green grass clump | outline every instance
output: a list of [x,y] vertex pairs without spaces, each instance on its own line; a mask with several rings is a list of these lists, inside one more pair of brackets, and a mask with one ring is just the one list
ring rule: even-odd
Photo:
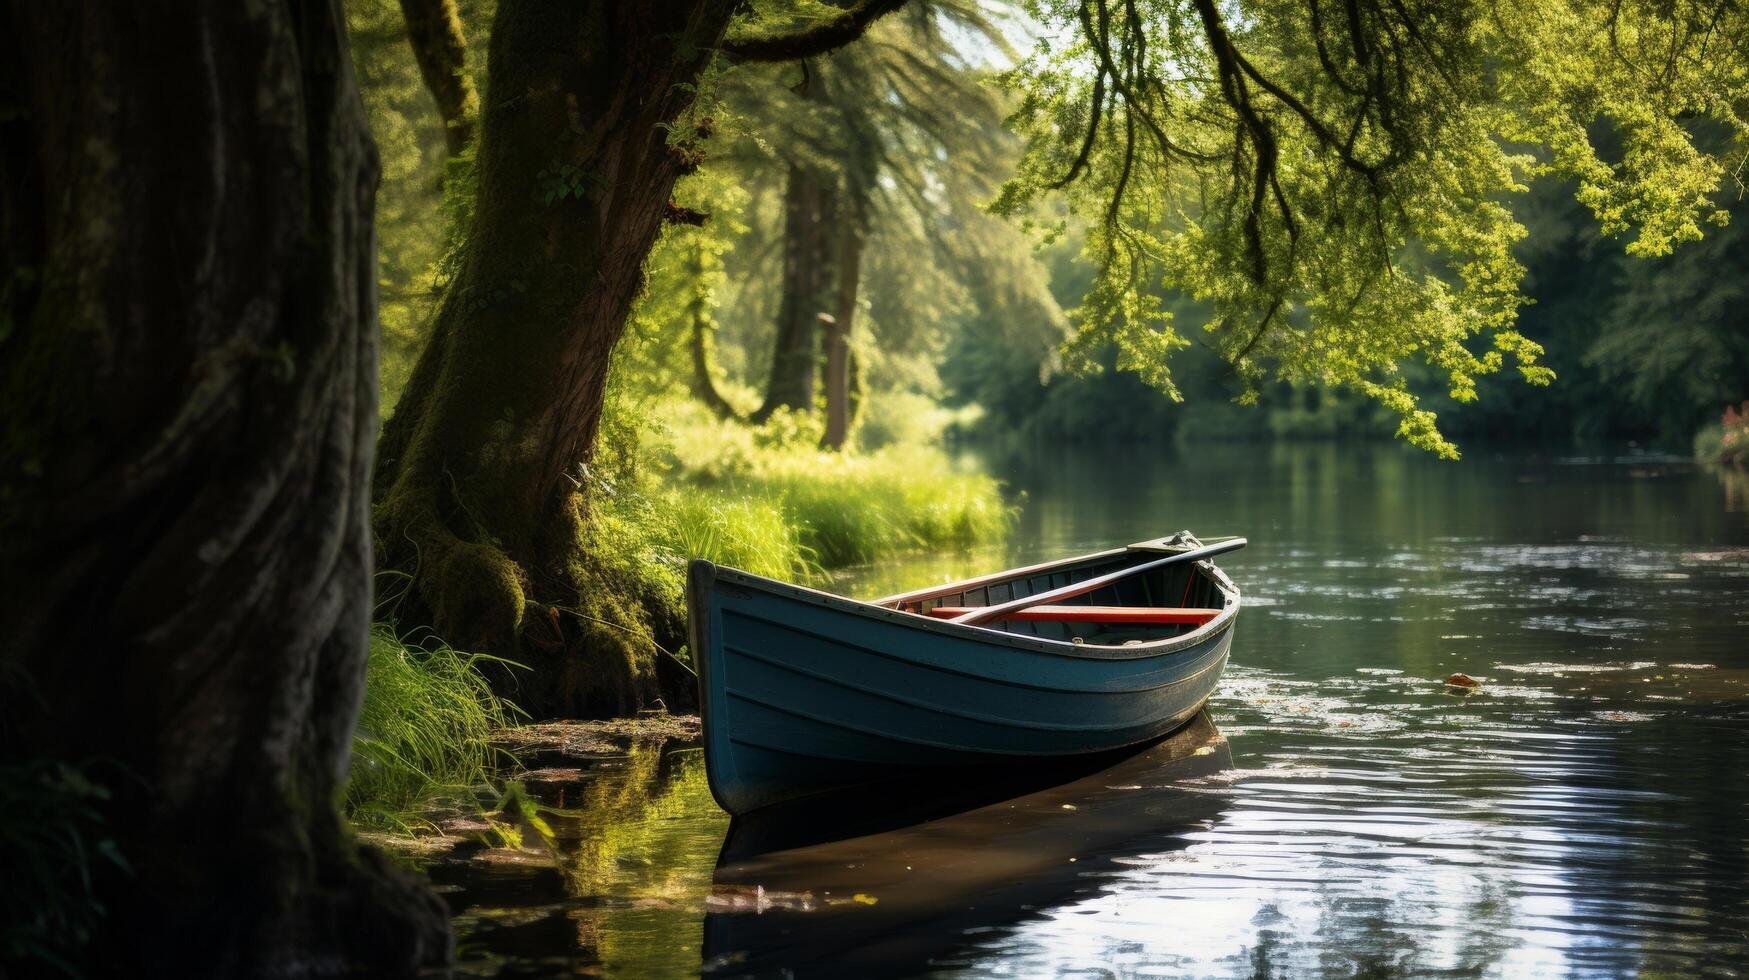
[[614,627],[621,633],[647,635],[684,659],[684,571],[687,560],[701,558],[776,579],[818,583],[826,569],[871,561],[903,550],[966,547],[1003,538],[1013,518],[994,480],[980,473],[959,471],[945,453],[929,445],[890,445],[874,451],[839,453],[819,450],[819,414],[780,412],[762,427],[717,418],[693,401],[668,401],[634,406],[611,398],[587,491],[591,537],[581,552],[599,582],[586,593],[635,596]]
[[962,548],[1003,537],[1011,519],[995,481],[981,474],[955,472],[946,456],[929,448],[895,448],[860,456],[812,451],[768,454],[744,481],[746,492],[778,501],[798,528],[803,541],[816,552],[822,565],[833,567],[864,563],[900,551],[925,548]]
[[[817,417],[781,412],[760,428],[722,420],[683,405],[668,413],[672,479],[696,489],[674,491],[692,508],[734,507],[716,516],[711,543],[764,541],[778,547],[780,524],[791,528],[790,536],[818,565],[829,568],[868,562],[900,551],[931,548],[962,548],[1003,538],[1012,522],[1012,510],[1003,503],[998,482],[981,473],[960,471],[946,454],[930,445],[894,444],[869,452],[838,453],[819,450]],[[683,552],[742,567],[728,547],[723,558],[688,549],[696,543],[682,535],[675,543]],[[766,554],[767,568],[783,567],[773,554]]]
[[675,554],[689,558],[702,558],[771,578],[809,580],[820,576],[813,550],[803,543],[802,534],[771,501],[716,492],[673,491],[662,496],[663,541]]
[[401,815],[443,789],[468,787],[483,782],[498,753],[487,740],[493,731],[510,723],[518,709],[494,694],[479,666],[496,659],[462,652],[434,640],[418,644],[408,642],[387,625],[379,624],[371,632],[364,703],[354,738],[352,768],[345,799],[352,818],[403,827]]

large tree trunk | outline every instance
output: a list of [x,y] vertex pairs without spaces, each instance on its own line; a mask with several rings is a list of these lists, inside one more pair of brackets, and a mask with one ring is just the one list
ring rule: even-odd
[[819,330],[821,314],[828,312],[831,299],[829,284],[830,261],[827,222],[836,188],[836,179],[798,162],[789,166],[786,183],[781,295],[772,361],[765,398],[752,420],[762,422],[780,408],[810,411],[814,408],[815,385],[819,356]]
[[[487,61],[490,81],[477,152],[477,202],[464,260],[437,313],[434,332],[384,433],[377,475],[377,526],[391,563],[414,574],[407,613],[458,647],[506,655],[535,667],[514,697],[536,714],[616,714],[643,708],[657,693],[654,644],[639,632],[653,608],[638,608],[639,597],[616,593],[593,558],[582,493],[603,406],[610,355],[643,284],[643,264],[666,216],[676,215],[669,196],[677,178],[697,163],[695,147],[670,144],[670,132],[691,105],[696,82],[738,3],[728,0],[659,4],[576,3],[569,0],[500,0]],[[679,636],[682,623],[657,623],[657,638]]]
[[465,70],[466,42],[455,0],[401,0],[409,41],[427,88],[433,96],[444,124],[447,150],[452,157],[462,152],[473,139],[479,100],[474,85]]
[[840,219],[840,238],[837,258],[838,282],[835,311],[826,331],[827,366],[825,382],[826,392],[826,420],[821,446],[833,450],[841,450],[847,439],[851,420],[851,367],[850,340],[854,327],[860,284],[860,275],[865,234],[863,227],[864,216],[861,207],[851,205]]
[[0,675],[7,683],[0,753],[8,764],[60,760],[108,783],[102,834],[115,840],[130,869],[97,880],[107,915],[92,940],[71,952],[95,973],[141,976],[327,976],[353,969],[399,976],[448,957],[445,909],[424,887],[355,845],[338,812],[362,687],[371,599],[368,487],[376,422],[374,198],[376,171],[336,2],[62,2],[0,5],[0,99],[17,110],[0,120],[0,305],[0,502]]

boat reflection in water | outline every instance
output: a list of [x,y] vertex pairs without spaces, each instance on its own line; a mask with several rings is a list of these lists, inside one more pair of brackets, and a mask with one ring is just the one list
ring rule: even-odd
[[1088,877],[1117,858],[1175,850],[1189,841],[1173,832],[1199,829],[1219,813],[1226,796],[1210,777],[1233,767],[1227,742],[1204,711],[1178,732],[1143,750],[1067,768],[1034,766],[980,778],[976,789],[944,783],[914,783],[760,811],[732,823],[718,862],[704,927],[703,972],[714,977],[785,975],[906,975],[954,965],[957,952],[992,938],[989,934],[1070,901],[1095,887]]

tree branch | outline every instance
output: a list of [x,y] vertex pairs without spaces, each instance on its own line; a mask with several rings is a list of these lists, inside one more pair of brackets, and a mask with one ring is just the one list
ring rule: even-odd
[[791,32],[725,38],[719,50],[740,62],[783,62],[828,53],[860,38],[876,20],[903,7],[908,0],[861,0],[856,5],[806,28]]

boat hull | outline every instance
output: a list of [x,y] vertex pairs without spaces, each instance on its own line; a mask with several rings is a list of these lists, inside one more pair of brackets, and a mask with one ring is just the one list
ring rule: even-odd
[[1156,740],[1188,722],[1205,705],[1225,666],[1232,637],[1233,614],[1172,642],[1124,647],[1092,647],[954,624],[809,590],[700,561],[689,570],[689,598],[711,789],[720,806],[736,815],[821,792],[894,779],[920,767],[974,767],[1107,752]]

